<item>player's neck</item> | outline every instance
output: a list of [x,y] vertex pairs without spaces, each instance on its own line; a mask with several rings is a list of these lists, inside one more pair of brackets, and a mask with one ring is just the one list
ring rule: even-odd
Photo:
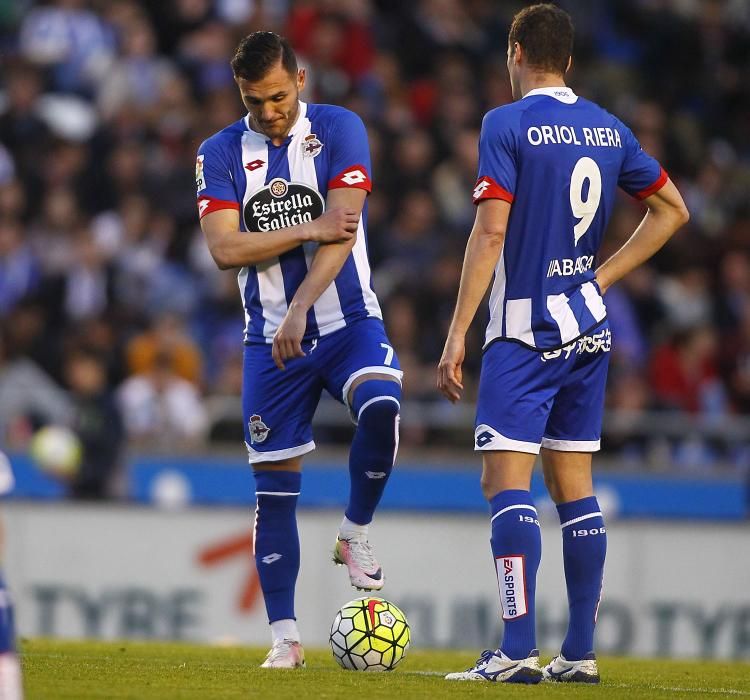
[[530,72],[521,79],[521,91],[523,97],[533,89],[543,88],[567,87],[565,82],[563,76],[555,73],[538,72]]

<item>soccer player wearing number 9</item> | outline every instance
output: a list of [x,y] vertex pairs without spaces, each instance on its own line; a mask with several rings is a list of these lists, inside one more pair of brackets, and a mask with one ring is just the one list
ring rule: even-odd
[[298,668],[305,665],[293,604],[300,557],[295,505],[301,488],[301,457],[315,448],[310,423],[324,389],[346,406],[357,426],[350,453],[351,494],[333,551],[334,562],[346,565],[352,586],[367,590],[380,590],[385,580],[368,540],[368,528],[393,466],[398,442],[401,375],[398,359],[385,333],[379,303],[372,288],[366,248],[366,194],[371,190],[369,149],[364,124],[356,114],[337,106],[308,104],[298,99],[306,79],[287,40],[271,32],[254,32],[241,41],[230,64],[248,114],[202,143],[196,161],[198,209],[210,252],[221,269],[239,268],[239,287],[245,312],[243,398],[245,441],[255,478],[257,503],[254,532],[255,559],[274,643],[263,665],[267,668]]
[[[483,455],[482,489],[491,506],[491,542],[496,568],[505,630],[499,650],[485,653],[471,670],[447,676],[453,680],[483,680],[533,683],[545,679],[599,682],[593,640],[606,548],[605,526],[591,484],[591,454],[599,449],[605,383],[611,339],[603,296],[609,286],[654,254],[689,217],[682,199],[660,164],[642,150],[632,132],[617,118],[568,89],[563,78],[571,62],[573,27],[569,15],[550,3],[525,8],[515,16],[509,35],[507,64],[515,103],[493,109],[484,117],[479,146],[479,174],[472,198],[477,206],[476,220],[468,242],[457,305],[438,370],[438,386],[452,402],[461,398],[465,333],[493,276],[477,407],[474,447]],[[557,506],[562,528],[564,565],[570,610],[569,625],[560,655],[541,670],[535,640],[534,599],[541,544],[537,514],[529,492],[533,463],[541,451],[546,486]],[[618,188],[645,203],[648,213],[623,248],[596,268],[598,254]]]

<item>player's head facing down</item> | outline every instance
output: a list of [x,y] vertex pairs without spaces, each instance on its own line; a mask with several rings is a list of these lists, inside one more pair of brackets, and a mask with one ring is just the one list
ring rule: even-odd
[[[529,78],[533,76],[536,82],[542,82],[546,78],[564,83],[563,77],[570,67],[574,34],[574,27],[570,16],[562,9],[550,3],[545,3],[526,7],[515,15],[509,31],[507,55],[507,65],[514,99],[521,99],[525,93],[524,88],[529,89]],[[535,84],[530,87],[541,87],[541,84]]]
[[288,135],[297,118],[299,107],[299,94],[305,83],[305,70],[298,68],[296,56],[288,41],[274,32],[256,31],[243,38],[240,42],[230,64],[244,104],[248,111],[250,124],[253,129],[267,136],[278,146]]

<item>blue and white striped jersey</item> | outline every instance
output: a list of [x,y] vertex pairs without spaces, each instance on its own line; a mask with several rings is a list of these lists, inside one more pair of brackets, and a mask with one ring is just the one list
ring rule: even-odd
[[645,153],[627,126],[597,105],[577,96],[567,87],[533,89],[521,100],[492,110],[485,115],[480,138],[478,180],[472,196],[475,204],[491,197],[512,203],[503,250],[497,265],[489,302],[490,316],[484,346],[500,338],[545,351],[560,348],[587,334],[606,318],[606,308],[595,281],[594,264],[613,208],[617,186],[640,200],[658,191],[667,181],[667,175],[656,160]]
[[[199,148],[196,165],[196,178],[199,215],[203,216],[218,209],[233,208],[240,212],[240,229],[255,235],[315,219],[325,211],[325,199],[329,190],[342,187],[354,187],[371,191],[369,147],[365,128],[358,115],[341,107],[300,102],[299,116],[282,146],[275,146],[266,136],[250,129],[247,116],[207,139]],[[246,317],[245,341],[270,343],[297,289],[305,277],[318,244],[313,242],[300,246],[264,263],[241,269],[238,279]],[[354,248],[337,276],[308,312],[305,341],[331,333],[361,318],[382,316],[372,285],[366,245],[367,206],[365,202]]]

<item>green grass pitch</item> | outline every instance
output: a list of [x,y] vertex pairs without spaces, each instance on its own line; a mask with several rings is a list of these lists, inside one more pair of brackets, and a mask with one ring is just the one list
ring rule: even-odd
[[367,673],[344,671],[337,666],[328,650],[307,650],[307,669],[300,671],[273,671],[258,669],[266,650],[258,648],[225,648],[183,644],[140,642],[77,642],[26,639],[20,646],[27,700],[86,699],[93,698],[146,700],[252,698],[277,700],[319,698],[329,699],[408,700],[415,698],[599,698],[656,699],[750,697],[750,664],[743,662],[677,661],[600,658],[601,685],[590,686],[543,683],[534,687],[473,683],[451,683],[443,680],[442,674],[470,666],[476,654],[450,651],[412,651],[395,671],[387,673]]

